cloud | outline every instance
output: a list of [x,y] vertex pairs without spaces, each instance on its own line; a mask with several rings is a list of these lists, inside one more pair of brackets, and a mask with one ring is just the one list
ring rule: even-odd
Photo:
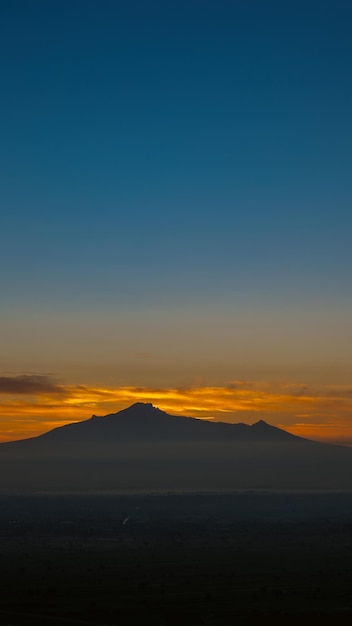
[[65,390],[62,386],[55,384],[49,376],[41,375],[19,375],[15,376],[4,376],[0,377],[0,394],[15,395],[45,395],[49,394],[60,395],[65,395]]

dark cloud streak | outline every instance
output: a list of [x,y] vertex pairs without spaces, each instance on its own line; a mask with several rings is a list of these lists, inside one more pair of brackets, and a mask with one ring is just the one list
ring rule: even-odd
[[4,376],[0,377],[0,394],[37,395],[56,394],[62,396],[66,394],[65,388],[58,385],[48,376],[40,375],[20,375],[16,376]]

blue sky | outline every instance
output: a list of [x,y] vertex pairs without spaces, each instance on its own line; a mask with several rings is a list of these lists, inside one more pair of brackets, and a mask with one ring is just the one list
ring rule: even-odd
[[352,10],[348,2],[265,2],[178,2],[157,2],[66,2],[13,2],[3,10],[1,45],[4,60],[2,114],[3,207],[2,250],[14,273],[40,274],[44,282],[59,273],[54,285],[61,298],[74,266],[101,265],[104,272],[125,269],[128,283],[130,273],[141,272],[141,283],[145,283],[144,271],[150,270],[152,292],[157,275],[163,289],[163,275],[167,270],[182,290],[182,275],[195,273],[195,279],[225,273],[254,283],[266,272],[286,278],[297,289],[294,267],[323,283],[321,272],[333,273],[344,283],[349,271],[350,186],[351,92],[351,45],[348,25]]
[[[350,77],[352,50],[350,31],[352,7],[349,1],[181,1],[155,2],[71,0],[26,2],[14,0],[1,6],[0,32],[2,97],[0,105],[1,161],[0,272],[4,342],[1,371],[19,372],[57,367],[60,375],[85,377],[79,345],[103,368],[104,356],[95,352],[102,323],[121,342],[168,350],[177,385],[181,365],[173,355],[180,349],[190,369],[202,367],[193,358],[201,343],[204,369],[230,377],[232,358],[237,372],[249,346],[238,333],[237,320],[247,318],[251,340],[248,359],[256,376],[265,375],[273,354],[277,372],[291,363],[297,368],[326,366],[330,372],[344,369],[344,380],[352,372],[346,346],[352,337],[350,280],[351,270],[351,131],[352,89]],[[198,324],[202,331],[197,344],[191,329]],[[220,332],[225,317],[228,330],[229,342]],[[37,358],[45,346],[53,359]],[[303,349],[299,358],[296,348],[299,331]],[[108,338],[101,343],[110,363]],[[119,372],[128,352],[120,351]],[[67,357],[61,358],[60,345],[65,347]],[[38,323],[43,335],[33,329]],[[128,381],[133,384],[133,366]]]

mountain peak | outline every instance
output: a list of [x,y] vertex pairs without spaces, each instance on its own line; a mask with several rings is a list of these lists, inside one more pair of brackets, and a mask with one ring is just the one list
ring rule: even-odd
[[147,408],[149,409],[153,409],[157,411],[159,411],[160,410],[151,403],[140,402],[136,402],[127,408],[126,410],[134,410],[138,408],[143,409]]
[[136,402],[128,407],[117,412],[106,415],[101,418],[102,422],[111,424],[113,423],[123,425],[129,425],[133,428],[143,429],[152,428],[162,428],[168,422],[181,419],[174,416],[169,415],[152,404],[153,403]]
[[138,417],[149,416],[154,416],[163,414],[165,413],[151,403],[137,402],[118,412],[110,415],[118,415],[122,416],[125,415]]
[[268,423],[263,420],[260,420],[251,425],[253,426],[251,427],[267,427],[271,428],[271,427]]

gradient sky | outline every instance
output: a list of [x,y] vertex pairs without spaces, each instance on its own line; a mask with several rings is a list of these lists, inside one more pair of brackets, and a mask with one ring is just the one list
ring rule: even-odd
[[1,91],[0,108],[1,211],[0,227],[0,441],[39,433],[55,425],[117,410],[143,398],[170,412],[250,423],[262,418],[299,434],[352,443],[352,249],[351,124],[352,4],[347,0],[136,1],[132,0],[13,0],[0,6]]

